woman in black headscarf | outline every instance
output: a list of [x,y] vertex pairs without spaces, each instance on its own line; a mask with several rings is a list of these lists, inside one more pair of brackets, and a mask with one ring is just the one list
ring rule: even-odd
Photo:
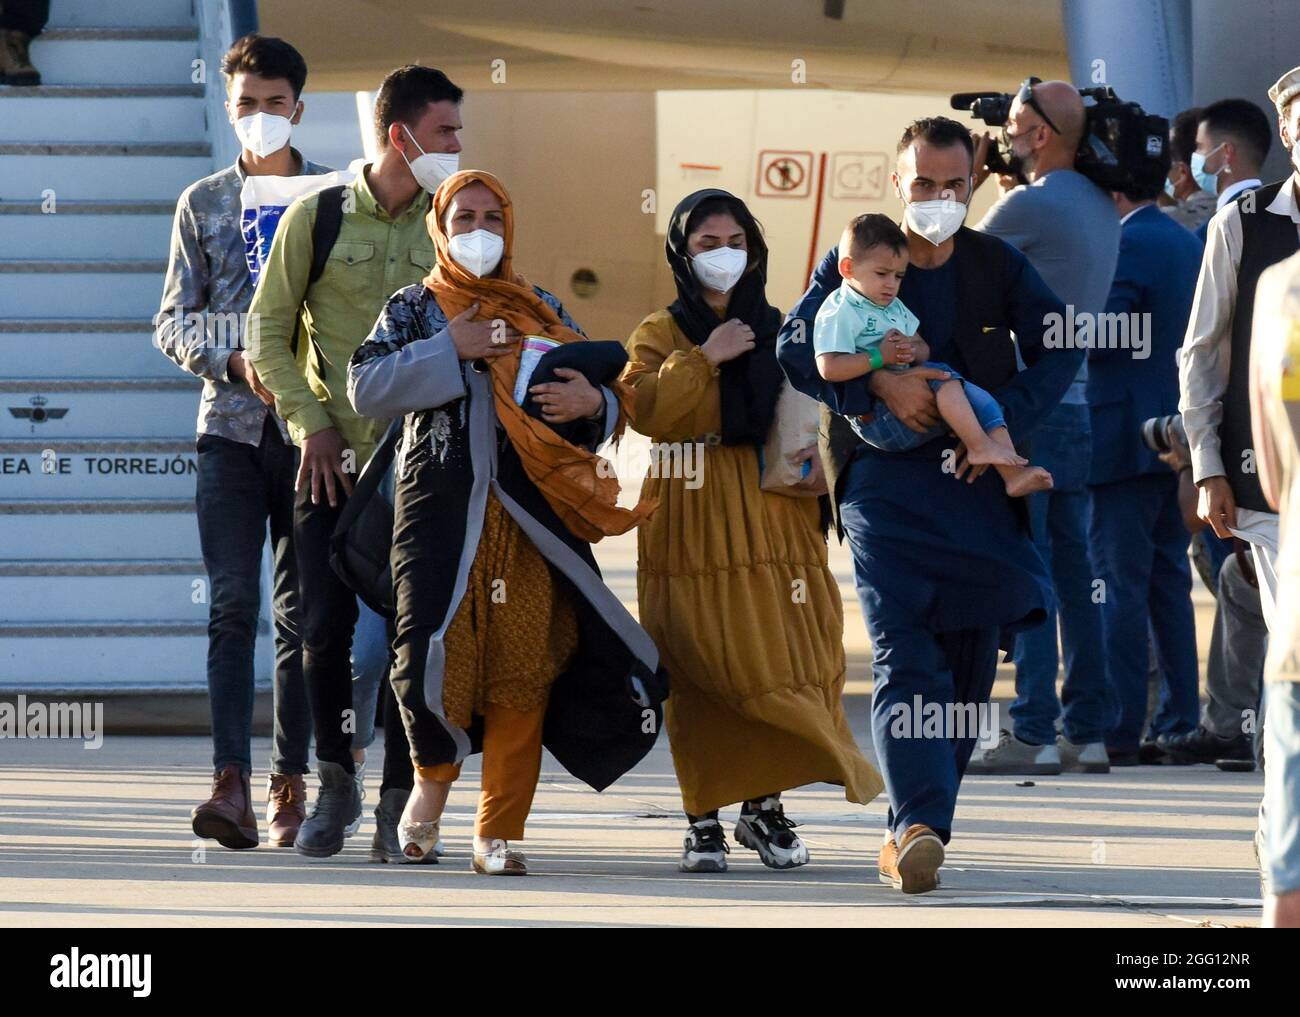
[[[628,340],[629,364],[622,378],[636,392],[631,411],[634,428],[655,442],[645,485],[660,507],[638,530],[640,622],[656,641],[674,687],[665,716],[689,825],[681,862],[682,871],[724,871],[728,849],[718,817],[718,807],[743,802],[735,837],[774,869],[805,865],[809,855],[779,803],[781,791],[819,781],[843,784],[848,800],[865,804],[883,788],[878,773],[856,748],[840,703],[845,674],[842,604],[837,584],[828,567],[818,500],[761,490],[760,450],[772,427],[782,376],[774,352],[781,315],[765,296],[767,250],[760,227],[740,198],[710,188],[685,197],[671,216],[666,247],[679,295],[671,306],[644,319]],[[807,492],[825,490],[815,447],[802,453],[812,468],[803,485]]]

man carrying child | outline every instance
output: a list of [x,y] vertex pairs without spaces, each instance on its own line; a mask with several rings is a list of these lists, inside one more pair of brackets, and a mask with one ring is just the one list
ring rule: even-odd
[[[854,557],[855,581],[874,648],[873,737],[891,804],[879,860],[880,879],[909,894],[935,889],[951,832],[959,784],[979,734],[975,715],[985,708],[992,690],[999,646],[1007,633],[1042,621],[1050,593],[1044,566],[1029,541],[1022,499],[1014,499],[947,431],[906,452],[884,452],[863,441],[843,419],[887,411],[911,431],[928,433],[944,420],[931,381],[949,378],[950,371],[921,365],[902,372],[877,369],[847,381],[828,381],[819,375],[813,343],[818,309],[841,284],[842,251],[832,250],[819,265],[808,290],[782,327],[777,356],[795,388],[825,403],[822,447],[840,534],[847,534]],[[962,228],[973,176],[973,143],[965,126],[937,116],[913,122],[902,135],[893,182],[904,209],[904,232],[911,264],[896,292],[924,326],[931,355],[993,395],[1011,438],[1021,443],[1065,391],[1080,365],[1083,351],[1044,347],[1044,323],[1065,309],[1023,256],[999,239]],[[938,731],[908,715],[916,710],[943,718]],[[1017,373],[1016,346],[1027,367]]]

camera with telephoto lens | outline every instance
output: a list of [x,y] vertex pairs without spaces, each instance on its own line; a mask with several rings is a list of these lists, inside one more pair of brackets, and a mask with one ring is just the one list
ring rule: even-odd
[[1143,422],[1140,429],[1141,438],[1148,448],[1159,455],[1177,448],[1188,450],[1188,440],[1180,413],[1148,419]]
[[[1085,130],[1075,157],[1075,169],[1106,191],[1138,191],[1153,181],[1161,183],[1170,167],[1169,126],[1166,118],[1147,114],[1138,103],[1122,101],[1109,85],[1079,89],[1085,101]],[[1012,104],[1019,97],[1024,104],[1033,104],[1032,89],[1041,80],[1030,77],[1023,83],[1018,94],[991,92],[956,93],[950,97],[951,108],[969,111],[973,117],[992,127],[1004,128],[996,146],[991,146],[985,164],[990,173],[1018,176],[1023,182],[1018,159],[1012,151],[1005,130]]]

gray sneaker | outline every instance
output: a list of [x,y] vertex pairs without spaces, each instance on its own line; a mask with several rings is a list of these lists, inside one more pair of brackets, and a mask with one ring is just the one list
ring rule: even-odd
[[966,770],[967,775],[1056,775],[1061,773],[1061,758],[1056,744],[1034,745],[1021,741],[1004,728],[996,745],[972,756]]
[[1109,757],[1104,742],[1077,744],[1070,741],[1063,735],[1057,735],[1057,746],[1062,772],[1081,773],[1110,773]]

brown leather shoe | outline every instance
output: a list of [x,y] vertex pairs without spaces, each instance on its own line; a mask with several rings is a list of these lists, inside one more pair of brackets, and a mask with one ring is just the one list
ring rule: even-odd
[[18,30],[0,30],[0,83],[18,86],[35,86],[41,83],[40,74],[31,63],[29,54],[30,36]]
[[216,772],[213,781],[213,791],[210,799],[193,809],[192,829],[197,837],[215,840],[224,847],[235,849],[255,848],[258,844],[258,833],[256,820],[251,804],[249,777],[237,764],[231,764]]
[[939,870],[944,860],[944,848],[941,840],[930,827],[920,824],[913,824],[904,832],[900,843],[896,843],[892,834],[887,832],[878,857],[879,879],[904,893],[915,894],[930,892],[939,886]]
[[302,775],[270,774],[268,781],[268,803],[267,807],[268,841],[273,847],[292,847],[306,814],[306,786]]

